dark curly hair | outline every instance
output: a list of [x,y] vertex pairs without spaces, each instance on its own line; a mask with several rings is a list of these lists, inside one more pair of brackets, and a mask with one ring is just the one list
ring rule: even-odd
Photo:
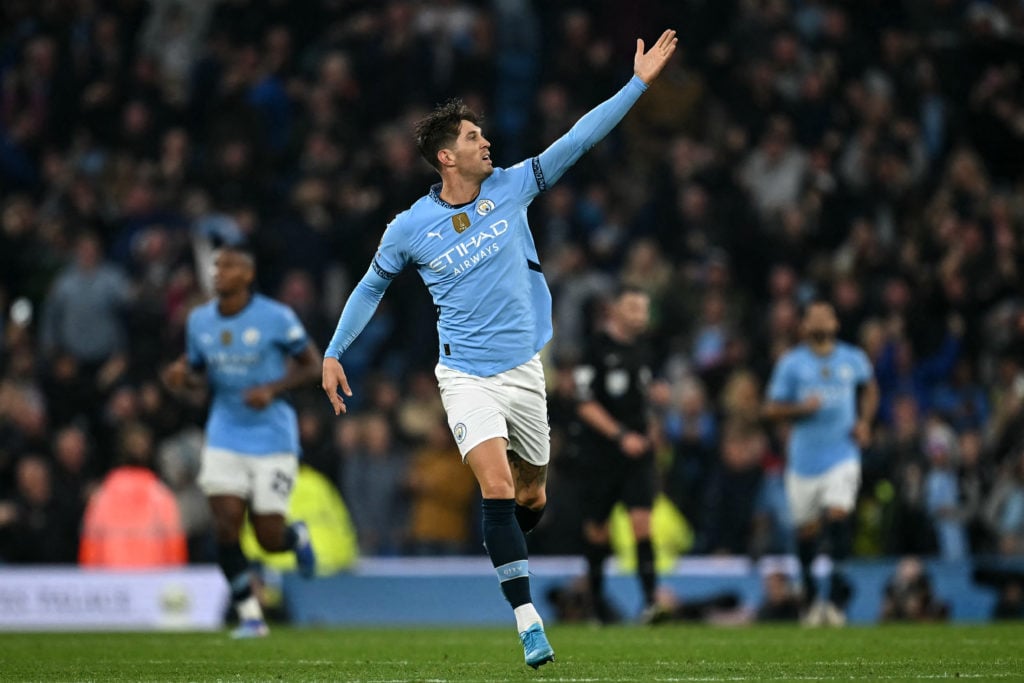
[[482,117],[465,105],[461,99],[453,98],[436,108],[428,115],[415,124],[415,137],[417,148],[424,159],[439,172],[440,164],[437,158],[438,151],[451,145],[458,136],[461,121],[466,120],[476,125],[481,125]]

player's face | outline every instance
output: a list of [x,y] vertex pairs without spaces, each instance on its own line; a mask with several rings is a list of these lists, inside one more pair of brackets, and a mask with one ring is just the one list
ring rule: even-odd
[[650,304],[649,297],[645,294],[637,292],[630,292],[620,296],[615,307],[615,314],[621,326],[632,336],[638,336],[646,331],[649,323],[650,315]]
[[460,174],[472,177],[487,178],[493,173],[493,166],[490,155],[490,142],[484,137],[480,127],[464,119],[460,125],[459,134],[452,149],[455,165]]
[[249,288],[253,280],[254,270],[251,259],[244,254],[235,251],[225,250],[218,250],[214,256],[213,279],[214,289],[218,296],[230,295]]
[[831,342],[835,337],[838,331],[838,321],[834,310],[830,304],[814,304],[807,309],[803,322],[803,328],[805,336],[814,344],[825,344]]

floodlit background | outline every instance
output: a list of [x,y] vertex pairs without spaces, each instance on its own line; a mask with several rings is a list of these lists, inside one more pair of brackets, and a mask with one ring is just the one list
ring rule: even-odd
[[[874,363],[883,399],[873,446],[866,452],[855,545],[870,596],[862,618],[877,620],[884,583],[900,557],[914,555],[939,561],[918,567],[940,606],[974,590],[953,617],[1021,616],[1020,575],[1024,562],[1024,186],[1024,6],[1011,0],[787,0],[572,1],[3,0],[0,14],[0,564],[75,565],[88,497],[124,453],[145,454],[175,496],[188,537],[188,560],[201,573],[214,558],[209,511],[195,484],[205,402],[172,400],[157,382],[157,369],[182,351],[184,319],[207,295],[210,248],[244,238],[259,255],[259,289],[293,306],[322,350],[351,287],[366,269],[387,221],[427,191],[436,178],[412,146],[411,121],[456,94],[484,113],[497,165],[508,166],[534,155],[629,79],[636,36],[652,42],[666,26],[679,30],[680,46],[667,70],[617,129],[531,207],[531,223],[554,298],[555,338],[547,349],[553,458],[547,515],[530,540],[532,555],[572,556],[581,547],[572,398],[571,368],[617,282],[639,285],[653,296],[662,490],[655,532],[662,569],[678,574],[690,556],[729,555],[741,606],[756,610],[774,574],[792,569],[783,559],[758,564],[746,558],[783,558],[793,546],[781,488],[782,434],[760,425],[748,436],[772,362],[796,340],[798,305],[815,294],[829,297],[839,310],[842,339],[863,345]],[[476,488],[447,431],[432,373],[437,354],[433,307],[415,272],[393,283],[376,317],[343,360],[355,391],[349,415],[337,420],[316,388],[296,393],[306,465],[294,505],[311,517],[330,572],[355,566],[357,557],[480,555]],[[268,600],[290,592],[289,565],[261,557],[268,566]],[[559,564],[557,589],[571,590],[577,564]],[[684,594],[698,579],[669,584]]]

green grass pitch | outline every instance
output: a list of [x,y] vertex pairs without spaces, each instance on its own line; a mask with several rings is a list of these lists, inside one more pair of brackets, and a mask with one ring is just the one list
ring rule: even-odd
[[912,681],[943,679],[992,680],[1024,680],[1024,625],[963,626],[959,625],[917,625],[849,628],[840,630],[806,630],[795,626],[724,628],[685,626],[596,628],[556,626],[548,628],[557,660],[535,671],[525,666],[514,629],[475,628],[359,629],[315,630],[276,628],[266,640],[230,641],[225,633],[181,634],[42,633],[0,634],[0,681],[432,681],[511,681],[524,680],[577,682],[618,681]]

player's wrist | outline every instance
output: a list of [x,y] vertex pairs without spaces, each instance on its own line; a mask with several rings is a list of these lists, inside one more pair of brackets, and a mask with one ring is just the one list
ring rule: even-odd
[[620,443],[629,432],[629,430],[624,425],[619,425],[618,429],[615,432],[611,438],[612,441],[617,444]]

